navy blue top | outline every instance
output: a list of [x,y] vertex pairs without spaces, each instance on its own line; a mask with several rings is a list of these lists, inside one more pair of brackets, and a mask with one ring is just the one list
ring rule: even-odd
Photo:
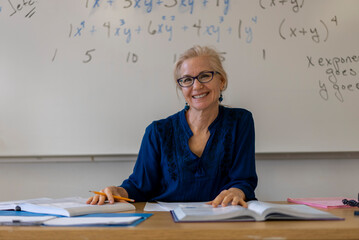
[[246,200],[255,199],[254,189],[257,185],[257,178],[255,166],[255,144],[254,125],[252,114],[245,109],[220,107],[218,116],[209,127],[210,136],[201,157],[196,156],[189,148],[188,141],[193,134],[188,124],[183,110],[165,119],[155,121],[146,128],[134,170],[130,177],[123,182],[121,186],[127,190],[129,197],[139,201],[173,201],[177,202],[188,201],[211,201],[223,190],[233,187],[241,189],[246,194]]

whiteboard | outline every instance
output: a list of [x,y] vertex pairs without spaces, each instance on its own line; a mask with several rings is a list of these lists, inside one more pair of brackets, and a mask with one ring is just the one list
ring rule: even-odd
[[172,76],[173,66],[178,55],[195,44],[215,46],[221,54],[229,79],[228,89],[224,93],[224,105],[249,109],[253,113],[256,131],[256,153],[355,151],[359,151],[359,111],[357,105],[359,101],[359,17],[357,13],[359,2],[354,0],[319,0],[315,1],[245,0],[88,0],[9,0],[0,2],[0,156],[49,156],[127,154],[137,154],[146,127],[154,120],[164,118],[184,108],[184,101],[176,87]]

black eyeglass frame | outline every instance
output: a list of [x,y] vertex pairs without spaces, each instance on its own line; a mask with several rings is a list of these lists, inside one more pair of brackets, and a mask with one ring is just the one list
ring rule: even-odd
[[[177,84],[178,82],[179,86],[185,88],[193,86],[194,83],[196,79],[201,83],[207,83],[213,80],[215,74],[219,74],[219,72],[215,71],[204,71],[198,74],[198,75],[193,77],[189,76],[182,77],[178,79],[177,80]],[[181,85],[181,83],[180,83],[182,79],[187,79],[185,78],[190,78],[192,79],[192,83],[190,85],[186,86]],[[206,81],[202,81],[198,78],[203,74],[207,74],[209,73],[213,76],[211,76],[210,80]]]

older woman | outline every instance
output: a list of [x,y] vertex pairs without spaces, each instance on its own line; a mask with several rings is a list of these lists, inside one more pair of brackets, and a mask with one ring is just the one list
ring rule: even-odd
[[174,74],[177,86],[182,92],[187,104],[183,110],[165,119],[155,121],[147,127],[133,172],[119,187],[111,186],[102,190],[107,196],[96,195],[88,200],[88,204],[103,204],[107,198],[110,203],[114,202],[113,195],[133,198],[137,201],[174,201],[178,202],[189,201],[207,201],[215,207],[219,205],[225,206],[229,204],[247,206],[246,201],[255,198],[254,190],[257,184],[257,177],[255,168],[254,143],[254,125],[251,113],[245,109],[225,107],[219,104],[223,100],[222,93],[227,88],[227,77],[220,60],[219,54],[213,49],[208,47],[194,46],[181,56],[175,66]]

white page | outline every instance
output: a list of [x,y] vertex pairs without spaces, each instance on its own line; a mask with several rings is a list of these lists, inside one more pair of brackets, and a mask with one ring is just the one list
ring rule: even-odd
[[64,209],[71,208],[87,206],[93,206],[91,205],[86,204],[86,201],[87,199],[79,197],[71,197],[67,198],[57,199],[52,199],[46,202],[34,203],[40,206],[49,207],[66,208]]
[[264,215],[263,214],[269,207],[274,206],[268,203],[258,201],[254,200],[253,201],[249,201],[248,204],[248,209],[249,209],[255,212],[260,215]]
[[37,203],[47,201],[52,199],[50,198],[34,198],[34,199],[18,200],[14,200],[10,201],[0,202],[0,205],[7,204],[22,203],[29,202],[33,203]]
[[21,223],[41,223],[48,220],[56,218],[57,217],[51,216],[0,216],[0,223],[11,223],[15,221]]
[[147,202],[144,208],[144,211],[168,211],[168,209],[163,207],[158,203],[153,203]]
[[251,221],[259,217],[255,213],[251,211],[246,208],[236,205],[232,205],[224,207],[219,206],[215,208],[210,205],[205,204],[201,205],[184,207],[179,207],[174,210],[175,215],[179,221],[235,221],[233,220],[242,221]]
[[305,206],[303,205],[283,204],[279,204],[263,202],[259,201],[251,201],[249,202],[248,203],[248,208],[253,211],[261,215],[265,215],[269,211],[284,211],[287,213],[306,213],[304,214],[313,213],[317,211],[313,208],[307,207],[302,208],[301,206]]
[[44,225],[49,226],[73,226],[92,225],[129,225],[142,218],[140,217],[61,217],[44,222]]
[[168,211],[174,210],[175,208],[180,207],[185,208],[194,207],[198,208],[199,207],[212,207],[211,205],[205,204],[208,202],[164,202],[158,201],[158,205],[159,203],[161,207],[162,207]]
[[36,198],[36,199],[18,200],[12,201],[0,202],[0,210],[14,210],[14,209],[18,204],[25,203],[33,203],[35,204],[49,201],[52,198]]
[[[263,216],[264,216],[270,213],[280,213],[297,217],[306,218],[331,219],[333,219],[337,218],[333,215],[327,212],[316,209],[305,205],[291,204],[281,204],[269,203],[257,201],[250,201],[248,204],[248,208],[253,211]],[[274,218],[273,214],[271,217]],[[280,219],[280,215],[278,218]]]
[[215,208],[210,205],[196,205],[194,206],[181,206],[182,210],[188,215],[214,216],[215,215],[226,215],[230,213],[242,211],[243,212],[247,211],[248,210],[244,208],[239,206],[230,206],[222,207],[220,206]]

